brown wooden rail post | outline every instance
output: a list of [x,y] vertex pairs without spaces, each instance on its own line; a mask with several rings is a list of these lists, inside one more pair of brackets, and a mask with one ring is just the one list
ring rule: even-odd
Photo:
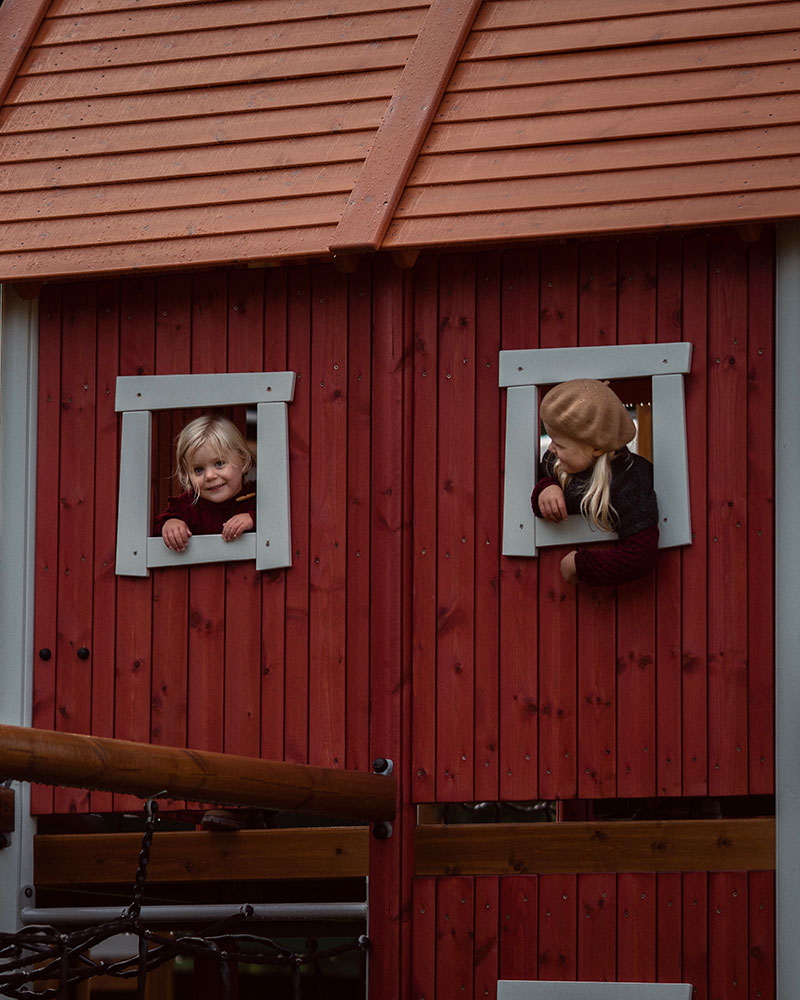
[[13,726],[0,726],[0,777],[125,793],[147,797],[166,792],[171,798],[327,815],[368,822],[391,820],[395,815],[396,781],[393,777],[260,759]]

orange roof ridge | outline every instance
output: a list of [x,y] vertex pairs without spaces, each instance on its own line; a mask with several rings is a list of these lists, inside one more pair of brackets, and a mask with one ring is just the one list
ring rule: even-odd
[[6,0],[0,7],[0,106],[2,104],[8,91],[42,21],[51,4],[51,0]]
[[329,248],[335,254],[362,252],[379,248],[452,73],[482,0],[432,0],[430,8],[348,201]]

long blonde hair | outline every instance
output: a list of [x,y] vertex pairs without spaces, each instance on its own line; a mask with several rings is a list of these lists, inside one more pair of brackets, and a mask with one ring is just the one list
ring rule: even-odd
[[[610,489],[612,477],[611,462],[615,452],[604,452],[593,463],[591,475],[582,493],[580,504],[581,515],[597,528],[605,530],[614,530],[617,514],[610,500]],[[554,469],[562,490],[564,490],[573,476],[563,470],[560,460],[556,459]]]
[[176,440],[176,466],[175,475],[184,491],[193,490],[196,501],[199,496],[191,480],[192,459],[198,448],[204,445],[208,445],[216,449],[220,457],[227,458],[236,457],[241,461],[242,473],[246,474],[254,463],[252,454],[242,434],[233,422],[219,415],[207,414],[193,420],[182,429]]

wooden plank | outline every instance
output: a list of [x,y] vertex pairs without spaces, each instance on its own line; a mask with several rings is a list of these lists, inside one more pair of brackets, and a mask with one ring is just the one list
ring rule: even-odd
[[370,458],[372,446],[370,413],[372,391],[371,362],[371,335],[372,270],[366,259],[348,279],[348,351],[347,504],[347,552],[346,707],[346,765],[349,769],[370,770],[372,765],[369,755],[369,700],[370,640],[369,619],[363,610],[369,606],[371,549],[370,528]]
[[[574,546],[541,550],[539,557],[539,616],[542,626],[539,632],[538,658],[539,712],[539,787],[542,798],[571,798],[577,794],[577,589],[563,579],[560,566],[562,560]],[[576,247],[567,246],[549,249],[541,258],[540,345],[545,349],[573,347],[577,344],[578,326],[577,299],[578,264]]]
[[[499,692],[500,758],[500,799],[523,800],[536,798],[538,794],[538,693],[535,672],[531,670],[530,651],[538,646],[538,610],[530,595],[538,593],[539,561],[502,557],[500,570],[501,576],[500,614],[503,625],[500,634]],[[513,350],[538,347],[539,285],[539,256],[537,251],[529,249],[504,253],[502,259],[502,348]]]
[[[152,183],[157,197],[160,182],[165,181],[172,187],[195,176],[217,177],[249,170],[279,170],[283,168],[330,166],[337,163],[360,162],[372,137],[371,129],[352,132],[225,144],[215,148],[213,159],[206,147],[181,148],[180,167],[175,167],[175,150],[121,153],[111,159],[104,155],[89,156],[73,159],[62,157],[53,162],[34,161],[4,164],[2,191],[36,191],[42,188],[64,190],[70,187],[85,188],[95,194],[107,191],[109,185],[121,183],[134,185],[132,195],[135,202],[138,182],[146,192]],[[105,182],[101,188],[92,183],[99,173]]]
[[348,431],[347,420],[348,351],[347,346],[347,284],[331,265],[312,269],[311,436],[310,554],[309,711],[309,761],[326,766],[344,766],[345,759],[347,580],[347,464],[341,459],[346,453]]
[[437,578],[437,698],[436,793],[437,801],[468,801],[473,799],[474,745],[474,661],[475,455],[475,262],[472,256],[443,257],[439,272],[438,441]]
[[[114,676],[116,629],[108,626],[115,618],[116,598],[115,550],[116,546],[116,498],[118,455],[118,421],[113,404],[113,386],[119,367],[119,283],[114,281],[99,283],[97,303],[97,337],[95,459],[94,580],[92,619],[92,684],[91,735],[111,738],[114,730]],[[90,808],[94,811],[111,811],[113,799],[109,793],[95,792],[90,795]]]
[[[262,669],[261,604],[262,576],[253,562],[230,562],[225,569],[224,735],[223,744],[225,752],[258,757],[261,751],[261,691]],[[264,319],[263,273],[251,271],[231,271],[229,278],[227,323],[228,331],[228,367],[236,372],[263,371]],[[257,476],[271,477],[270,469],[256,469]]]
[[767,997],[775,995],[776,983],[776,973],[775,958],[776,954],[775,905],[775,875],[770,872],[753,872],[748,874],[748,944],[749,966],[749,995],[756,997]]
[[[550,176],[554,174],[571,175],[656,167],[671,167],[675,164],[708,164],[724,160],[728,162],[791,154],[795,147],[796,128],[793,124],[768,128],[769,146],[764,145],[764,129],[736,129],[694,134],[690,145],[681,134],[615,140],[611,142],[578,143],[516,149],[503,165],[503,176],[507,179]],[[409,178],[408,187],[492,180],[497,177],[496,150],[473,152],[468,156],[439,153],[420,156]]]
[[302,762],[308,761],[309,633],[309,569],[311,560],[309,514],[310,476],[311,329],[310,276],[306,268],[299,268],[289,271],[287,289],[286,346],[288,366],[297,373],[297,390],[290,414],[290,459],[292,491],[293,537],[293,570],[285,579],[285,624],[284,654],[285,658],[283,732],[284,752],[287,760]]
[[546,875],[539,878],[538,963],[537,978],[550,981],[575,980],[577,975],[577,877],[573,875]]
[[[189,580],[187,566],[175,566],[168,569],[154,572],[152,576],[153,598],[152,694],[151,701],[151,740],[154,744],[182,747],[187,746]],[[159,277],[156,286],[156,341],[155,370],[158,375],[176,374],[187,370],[191,356],[191,279],[186,276]],[[180,491],[173,479],[175,464],[175,440],[185,422],[185,413],[168,411],[156,415],[160,457],[158,475],[166,480],[167,489],[154,509],[165,510],[167,495]],[[184,802],[173,802],[170,807],[183,808]]]
[[743,872],[710,873],[708,896],[709,922],[708,953],[709,997],[744,996],[748,989],[748,875]]
[[[656,791],[656,707],[655,620],[656,598],[653,574],[617,588],[617,795],[651,796]],[[654,240],[631,240],[620,244],[618,259],[618,341],[620,345],[654,342],[656,333],[656,245]]]
[[436,801],[437,653],[437,567],[438,562],[437,497],[438,439],[437,434],[438,362],[438,256],[422,256],[414,269],[414,340],[413,425],[414,445],[412,456],[414,520],[413,524],[412,695],[412,797],[415,802]]
[[[615,797],[616,791],[616,607],[614,591],[609,588],[578,588],[578,625],[580,641],[577,645],[577,679],[578,795],[582,798]],[[600,243],[593,243],[581,248],[579,266],[579,346],[609,346],[615,344],[617,295],[616,249]],[[592,969],[597,963],[593,949],[586,960]],[[603,979],[602,975],[580,973],[582,979]]]
[[287,65],[285,52],[244,54],[232,60],[223,55],[211,56],[198,60],[178,60],[150,69],[147,63],[129,67],[109,67],[100,76],[93,67],[72,72],[66,77],[59,74],[37,75],[20,78],[13,96],[15,100],[33,100],[37,92],[42,100],[158,92],[189,87],[200,79],[205,87],[284,79],[402,67],[406,61],[412,40],[403,38],[398,40],[377,40],[373,42],[355,42],[318,49],[312,48],[292,50],[291,66]]
[[682,981],[682,894],[681,875],[677,873],[660,873],[656,879],[656,953],[656,977],[659,982],[677,983]]
[[[205,159],[213,159],[208,147],[215,143],[260,141],[360,131],[377,127],[385,100],[374,100],[330,106],[247,112],[232,115],[126,124],[115,127],[113,148],[121,154],[129,154],[151,150],[155,152],[205,146]],[[47,137],[37,133],[22,133],[4,138],[3,158],[19,162],[49,158],[78,159],[109,153],[108,125],[98,125],[76,130],[56,130]],[[250,184],[255,194],[260,190],[268,190],[269,178],[260,183]],[[95,178],[88,174],[86,180],[92,185],[96,184]]]
[[431,878],[416,878],[413,882],[411,955],[412,967],[412,977],[411,994],[416,1000],[436,996],[436,954],[437,950],[436,917],[436,892],[438,880]]
[[708,629],[709,663],[708,693],[709,789],[710,794],[746,794],[748,774],[747,721],[748,670],[747,615],[742,610],[748,607],[747,564],[747,272],[745,247],[735,236],[726,233],[711,242],[709,264],[708,496],[709,559],[708,564]]
[[[253,374],[243,371],[234,373],[226,372],[210,375],[181,373],[141,377],[122,376],[116,379],[116,409],[126,411],[161,409],[183,409],[193,406],[200,397],[206,407],[231,406],[246,403],[292,401],[295,384],[294,372],[258,372]],[[246,358],[240,357],[243,364]]]
[[[152,584],[149,578],[119,577],[117,584],[117,640],[116,644],[114,734],[117,738],[147,742],[151,738],[152,604]],[[122,283],[120,297],[120,374],[153,374],[155,357],[155,316],[156,290],[154,280],[147,278],[136,278]],[[141,804],[137,799],[123,795],[114,795],[114,809],[121,812],[127,808],[139,809]]]
[[601,80],[547,83],[511,86],[507,79],[488,81],[486,88],[461,92],[452,90],[442,99],[436,119],[438,123],[522,116],[539,113],[564,114],[585,110],[650,106],[656,114],[659,105],[680,100],[687,102],[714,100],[748,95],[759,96],[793,90],[791,79],[797,68],[796,62],[788,61],[754,68],[736,66],[669,73],[669,84],[665,87],[665,74],[656,72],[634,76],[606,77]]
[[[225,662],[225,567],[221,565],[194,565],[189,570],[189,606],[187,716],[187,744],[198,749],[219,752],[224,748],[224,671],[221,667]],[[208,272],[192,277],[192,337],[190,367],[192,374],[227,372],[227,275],[223,272]]]
[[443,1000],[473,997],[474,880],[469,878],[448,878],[436,880],[436,984],[435,997]]
[[492,874],[693,871],[724,871],[738,868],[771,870],[774,866],[774,820],[770,818],[740,820],[692,820],[541,824],[443,825],[417,827],[416,874],[421,875],[450,874]]
[[[285,716],[284,695],[286,670],[285,655],[289,625],[286,602],[287,586],[286,573],[280,569],[261,574],[261,659],[260,717],[261,721],[260,746],[261,756],[271,759],[284,759],[284,720]],[[263,352],[264,365],[271,370],[285,370],[287,366],[288,282],[287,269],[281,268],[263,272],[264,285]],[[292,482],[297,488],[296,468],[292,467]]]
[[618,19],[601,18],[548,25],[531,24],[529,30],[499,29],[484,32],[474,31],[463,50],[462,59],[542,54],[567,50],[584,50],[651,43],[655,37],[663,44],[788,30],[800,28],[800,11],[794,3],[757,4],[713,10],[685,11],[664,11],[639,17],[631,16]]
[[[94,450],[96,399],[96,286],[73,286],[64,289],[62,328],[63,349],[60,386],[61,412],[59,550],[59,573],[57,631],[56,728],[60,731],[89,733],[91,726],[91,698],[92,672],[91,652],[94,550]],[[57,812],[87,811],[89,802],[87,792],[59,788],[55,790],[54,807]],[[79,655],[81,649],[89,651],[89,656]]]
[[[148,883],[306,878],[318,879],[364,877],[368,871],[367,861],[369,832],[366,827],[268,829],[244,830],[233,833],[175,832],[157,832],[147,873]],[[66,880],[70,885],[127,884],[131,882],[141,844],[141,834],[112,834],[37,836],[34,840],[35,883],[38,887],[64,885]]]
[[[45,286],[41,292],[39,308],[39,352],[38,375],[36,548],[34,626],[34,646],[37,652],[33,673],[32,725],[41,728],[54,729],[57,653],[58,550],[60,445],[61,289],[56,286]],[[31,790],[31,809],[33,815],[52,812],[53,790],[50,786],[34,785]]]
[[[141,16],[140,12],[165,7],[170,8],[170,13],[182,22],[185,17],[191,17],[197,0],[137,0],[133,4],[126,0],[52,0],[48,14],[48,18],[72,18],[78,15],[86,17],[107,12],[116,18],[120,10],[134,10],[137,17]],[[271,11],[272,16],[281,20],[301,19],[311,17],[318,10],[310,0],[278,0]],[[360,0],[331,0],[325,10],[338,15],[362,11],[364,6]],[[390,0],[370,0],[370,10],[394,9]],[[243,18],[250,5],[246,4],[243,12],[241,6],[234,9],[237,20]],[[263,19],[263,13],[258,10],[258,20]],[[408,7],[408,2],[402,2],[397,6]]]
[[475,699],[474,726],[474,795],[477,800],[496,800],[498,796],[499,735],[498,676],[500,634],[500,496],[495,482],[486,482],[481,470],[500,468],[501,444],[501,418],[497,382],[497,358],[501,340],[501,275],[499,254],[483,254],[477,258],[476,285],[476,421],[475,466],[477,471],[475,498],[475,690],[481,694]]
[[479,877],[474,879],[474,927],[473,994],[475,998],[488,997],[494,1000],[498,975],[499,949],[499,935],[502,919],[500,907],[499,879],[492,877]]
[[10,833],[14,832],[15,826],[15,789],[4,787],[0,791],[0,833]]
[[774,318],[774,252],[772,232],[768,232],[750,249],[748,264],[748,349],[747,357],[748,445],[747,483],[748,544],[748,786],[750,794],[771,794],[774,790],[774,631],[770,625],[774,611],[774,542],[772,485],[774,481],[773,448],[758,447],[758,441],[769,440],[773,433],[773,407],[774,363],[772,334]]
[[[681,553],[674,549],[660,552],[658,560],[656,603],[656,776],[657,794],[667,796],[680,796],[682,787],[681,672]],[[683,316],[682,287],[683,266],[681,240],[677,238],[659,239],[657,269],[656,337],[659,342],[671,342],[683,339],[682,320]],[[679,976],[671,981],[679,982]]]
[[500,879],[500,950],[499,979],[536,979],[538,971],[538,876],[518,876]]
[[686,380],[686,407],[687,423],[692,429],[687,441],[693,538],[692,545],[682,550],[682,633],[681,637],[682,733],[683,795],[706,795],[708,786],[707,717],[707,646],[706,623],[707,579],[707,439],[706,391],[708,359],[707,344],[707,240],[705,236],[693,235],[684,240],[682,324],[684,335],[695,344],[692,377]]
[[617,978],[623,982],[653,982],[656,978],[656,876],[652,874],[624,873],[617,876]]
[[694,996],[701,1000],[708,1000],[708,949],[709,945],[708,928],[708,874],[699,871],[682,875],[683,902],[682,909],[682,955],[683,981],[693,983],[695,991]]
[[265,18],[262,24],[252,25],[217,16],[212,23],[196,28],[183,24],[175,30],[153,31],[139,24],[129,33],[124,30],[131,25],[121,18],[117,23],[123,31],[112,31],[104,38],[79,39],[74,37],[56,43],[40,36],[29,50],[18,72],[18,77],[56,75],[84,71],[89,67],[102,65],[103,73],[146,63],[153,67],[193,59],[199,62],[225,53],[233,59],[259,54],[287,53],[373,41],[408,39],[415,40],[427,14],[425,7],[401,9],[376,13],[367,11],[336,17],[327,14],[302,21],[279,21]]
[[617,942],[616,919],[617,900],[616,895],[616,877],[612,875],[583,874],[577,878],[577,978],[583,981],[613,981],[616,977],[616,962]]

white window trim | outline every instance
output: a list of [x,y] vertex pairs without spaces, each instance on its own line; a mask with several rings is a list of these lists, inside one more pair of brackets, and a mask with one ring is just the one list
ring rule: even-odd
[[[291,566],[291,540],[287,404],[293,400],[296,377],[294,372],[243,373],[122,377],[117,378],[115,409],[122,414],[116,568],[117,575],[147,576],[150,568],[255,559],[257,571]],[[182,554],[167,548],[160,537],[149,535],[151,519],[151,466],[152,412],[165,409],[204,408],[245,404],[257,405],[257,469],[261,470],[256,486],[256,532],[249,532],[227,543],[219,535],[193,536]]]
[[504,505],[503,510],[503,555],[535,557],[539,547],[615,539],[617,534],[592,528],[582,516],[573,515],[560,525],[554,525],[534,516],[530,502],[531,491],[538,477],[539,449],[539,388],[581,377],[608,380],[651,376],[654,479],[659,508],[660,548],[691,544],[691,532],[683,375],[690,371],[692,344],[680,343],[500,351],[499,384],[507,390]]

